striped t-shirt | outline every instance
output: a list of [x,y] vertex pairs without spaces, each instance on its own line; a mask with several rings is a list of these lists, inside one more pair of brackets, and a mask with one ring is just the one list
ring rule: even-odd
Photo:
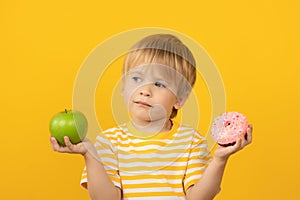
[[[127,200],[144,200],[149,199],[153,200],[178,199],[185,199],[185,191],[200,179],[210,160],[211,156],[208,150],[205,138],[192,128],[187,126],[180,125],[174,122],[171,131],[164,132],[148,137],[143,133],[134,128],[130,123],[124,124],[118,127],[109,129],[103,132],[97,136],[95,146],[102,163],[107,173],[114,184],[122,190],[122,199]],[[84,167],[81,181],[81,185],[87,187],[87,175]]]

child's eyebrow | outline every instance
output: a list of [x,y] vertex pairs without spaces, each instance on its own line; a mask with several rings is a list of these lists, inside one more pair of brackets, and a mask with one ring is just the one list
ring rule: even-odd
[[143,73],[139,70],[133,70],[135,71],[130,71],[126,74],[129,75],[143,75]]
[[170,79],[170,77],[159,74],[157,75],[155,75],[154,77],[157,81],[168,82],[169,82],[173,79]]
[[174,78],[173,74],[174,75],[175,74],[167,73],[153,73],[152,75],[155,79],[159,79],[164,81],[165,82],[172,82]]

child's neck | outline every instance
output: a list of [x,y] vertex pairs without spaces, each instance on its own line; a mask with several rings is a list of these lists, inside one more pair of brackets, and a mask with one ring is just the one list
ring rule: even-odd
[[131,121],[134,127],[143,132],[150,133],[158,133],[170,131],[172,128],[173,124],[171,120],[172,119],[163,119],[154,121],[144,122],[140,122],[132,119]]

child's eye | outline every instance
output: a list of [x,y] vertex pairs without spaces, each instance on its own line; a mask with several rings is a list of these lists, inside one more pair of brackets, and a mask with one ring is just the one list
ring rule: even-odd
[[143,80],[139,77],[132,77],[133,80],[138,83],[142,81]]
[[155,86],[163,88],[167,87],[166,86],[166,85],[160,82],[155,82]]

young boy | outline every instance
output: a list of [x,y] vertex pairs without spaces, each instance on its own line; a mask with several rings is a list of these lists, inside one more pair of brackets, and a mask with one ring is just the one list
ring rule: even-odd
[[192,53],[177,37],[167,34],[159,34],[146,37],[133,46],[125,59],[123,69],[123,84],[122,95],[129,111],[131,121],[114,128],[109,129],[98,135],[94,145],[87,139],[83,142],[75,145],[70,143],[69,138],[65,137],[66,147],[59,146],[55,139],[51,138],[52,147],[55,151],[82,154],[86,164],[80,185],[88,189],[91,198],[112,200],[117,199],[153,200],[176,199],[187,199],[191,200],[212,199],[220,190],[220,186],[225,166],[230,155],[240,150],[252,141],[252,126],[248,126],[246,139],[242,136],[236,141],[235,145],[227,147],[220,147],[216,148],[213,159],[208,151],[205,139],[195,130],[189,126],[177,124],[173,119],[188,97],[196,79],[196,65]]

